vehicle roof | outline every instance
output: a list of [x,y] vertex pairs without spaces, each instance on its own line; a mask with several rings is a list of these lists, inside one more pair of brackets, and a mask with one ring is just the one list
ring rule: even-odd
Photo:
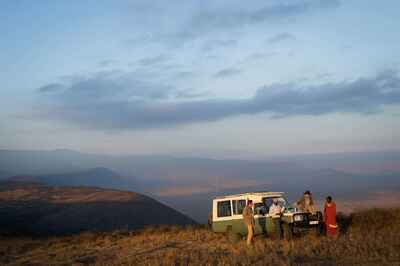
[[245,196],[258,196],[265,197],[272,196],[270,197],[277,196],[282,196],[286,193],[282,192],[276,192],[264,191],[261,191],[257,192],[249,192],[238,194],[227,195],[219,196],[215,197],[214,200],[223,199],[240,197]]

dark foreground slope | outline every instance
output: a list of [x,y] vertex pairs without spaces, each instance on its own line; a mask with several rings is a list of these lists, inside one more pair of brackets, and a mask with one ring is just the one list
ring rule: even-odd
[[36,183],[6,182],[0,182],[0,233],[5,234],[55,235],[76,233],[87,230],[96,231],[110,231],[118,229],[137,229],[148,225],[165,224],[173,224],[184,225],[194,223],[191,219],[169,207],[141,194],[123,191],[86,187],[75,187],[47,186]]
[[149,228],[138,231],[122,231],[110,233],[86,233],[69,237],[62,237],[46,239],[35,239],[20,237],[0,237],[0,264],[5,265],[177,265],[400,265],[400,209],[384,210],[379,209],[360,212],[340,219],[341,233],[337,240],[324,237],[317,237],[310,235],[295,239],[291,242],[267,239],[260,237],[255,239],[255,243],[251,248],[247,247],[244,239],[237,243],[230,243],[224,235],[216,234],[205,228],[200,227],[184,228],[171,226],[155,228]]

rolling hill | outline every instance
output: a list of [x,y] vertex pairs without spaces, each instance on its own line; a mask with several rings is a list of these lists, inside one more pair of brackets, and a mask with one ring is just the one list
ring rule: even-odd
[[109,231],[119,229],[138,229],[149,225],[170,224],[186,225],[195,223],[193,220],[165,205],[149,197],[136,193],[124,191],[89,187],[72,187],[50,186],[37,183],[15,182],[0,182],[0,233],[7,234],[50,235],[59,235],[76,233],[84,231]]

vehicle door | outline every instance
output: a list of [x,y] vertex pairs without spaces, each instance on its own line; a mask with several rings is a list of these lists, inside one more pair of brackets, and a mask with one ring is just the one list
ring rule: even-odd
[[243,217],[243,211],[246,205],[246,201],[243,197],[243,199],[236,199],[232,200],[232,214],[233,212],[232,219],[232,227],[234,232],[242,235],[246,235],[247,233],[247,228],[244,222]]
[[254,206],[254,210],[255,216],[254,214],[255,224],[255,230],[254,230],[256,235],[263,234],[267,234],[267,230],[269,222],[269,218],[268,217],[266,208],[264,204],[262,203],[256,203]]
[[213,220],[212,227],[214,232],[226,232],[229,227],[232,227],[232,207],[231,200],[228,199],[224,200],[226,199],[222,200],[214,201],[213,206]]

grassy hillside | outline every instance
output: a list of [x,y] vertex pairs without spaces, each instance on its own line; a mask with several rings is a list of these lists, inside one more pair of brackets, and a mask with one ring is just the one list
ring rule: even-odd
[[273,265],[400,265],[400,209],[375,209],[340,217],[340,223],[341,233],[337,240],[324,237],[307,236],[296,239],[290,242],[285,241],[257,238],[253,247],[248,248],[243,240],[237,243],[230,243],[224,235],[216,234],[203,227],[196,227],[182,228],[173,226],[169,227],[149,228],[139,231],[118,231],[111,233],[86,233],[69,237],[39,239],[2,237],[0,241],[0,265],[19,265],[23,264],[36,265],[86,265],[90,264],[101,265]]
[[59,235],[77,233],[88,230],[101,231],[111,231],[119,229],[138,229],[148,225],[167,224],[174,224],[185,225],[194,223],[191,219],[169,207],[149,197],[136,193],[124,191],[89,187],[67,187],[42,185],[38,183],[8,182],[0,182],[0,233],[6,234],[35,235]]

